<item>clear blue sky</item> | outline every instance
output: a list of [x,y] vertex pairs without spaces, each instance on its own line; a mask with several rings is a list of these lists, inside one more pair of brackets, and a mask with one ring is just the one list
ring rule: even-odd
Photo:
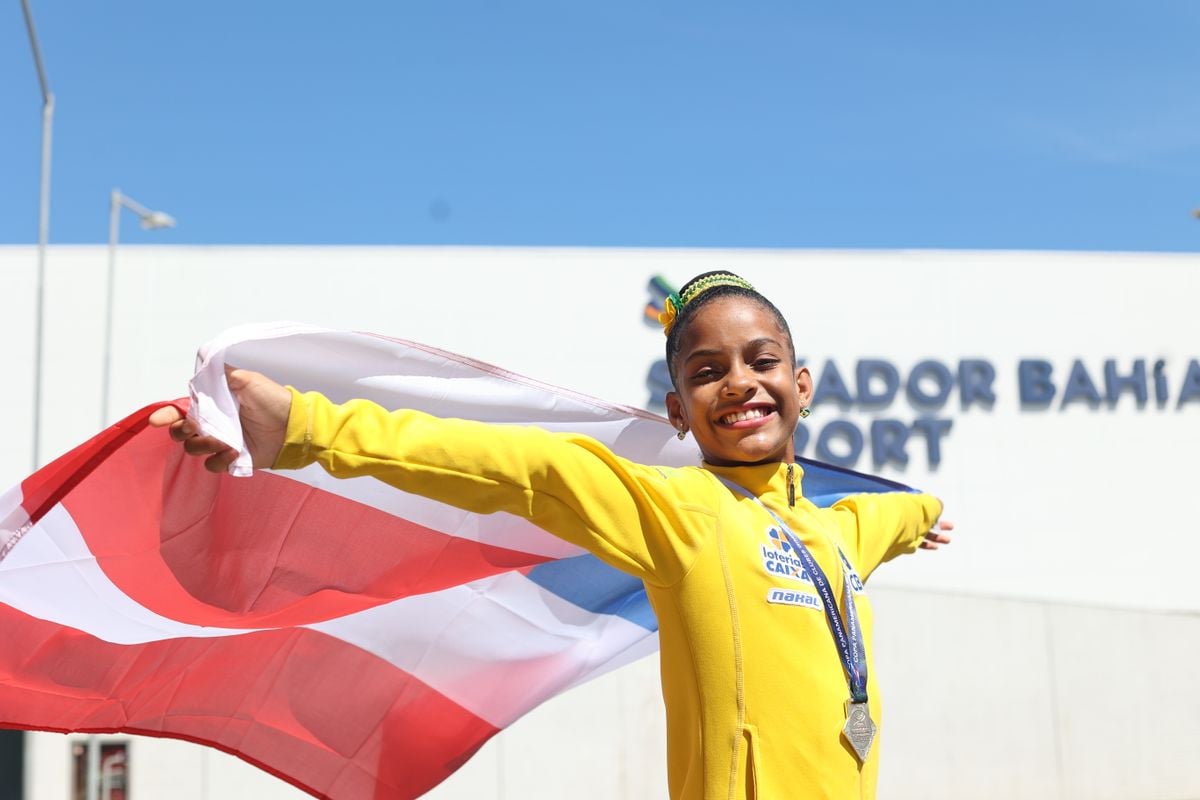
[[[425,243],[592,246],[1029,248],[1200,251],[1200,111],[1200,5],[1195,0],[956,3],[910,0],[901,3],[711,2],[492,0],[425,2],[207,2],[31,0],[51,84],[57,96],[51,242],[104,242],[111,187],[179,218],[178,230],[145,234],[126,214],[121,241],[176,243]],[[0,27],[0,243],[36,241],[40,99],[18,0],[2,0]]]

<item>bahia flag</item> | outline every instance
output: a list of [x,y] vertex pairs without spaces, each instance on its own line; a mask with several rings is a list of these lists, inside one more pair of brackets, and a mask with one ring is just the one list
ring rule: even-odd
[[[120,731],[193,740],[234,754],[319,797],[334,799],[415,798],[443,780],[495,733],[549,697],[657,649],[657,626],[640,582],[510,514],[477,515],[396,490],[370,478],[334,481],[316,465],[296,472],[256,471],[253,476],[211,475],[147,418],[161,403],[138,411],[0,495],[0,727],[50,731]],[[676,440],[666,420],[639,410],[611,405],[427,346],[358,333],[327,331],[296,325],[256,326],[231,330],[200,352],[189,411],[208,431],[241,450],[236,404],[224,383],[224,364],[248,368],[339,401],[365,397],[388,407],[412,407],[436,414],[589,434],[626,458],[665,465],[696,463],[692,447]],[[804,493],[821,505],[853,492],[893,491],[905,486],[807,462]],[[247,454],[230,471],[250,475]]]

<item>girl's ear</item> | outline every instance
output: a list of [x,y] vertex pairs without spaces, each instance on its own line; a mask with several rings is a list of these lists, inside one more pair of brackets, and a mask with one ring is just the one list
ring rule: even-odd
[[796,371],[796,379],[801,408],[808,407],[811,403],[814,390],[812,377],[807,367],[799,367]]
[[671,391],[665,395],[665,403],[669,421],[676,430],[687,430],[687,422],[683,414],[683,405],[677,392]]

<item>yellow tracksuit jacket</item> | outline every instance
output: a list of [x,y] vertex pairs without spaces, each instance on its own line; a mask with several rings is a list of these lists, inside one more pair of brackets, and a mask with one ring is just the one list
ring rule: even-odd
[[[844,576],[834,544],[839,545],[864,581],[881,562],[915,549],[941,513],[941,503],[931,496],[901,493],[852,496],[825,510],[796,494],[794,506],[788,503],[788,480],[798,488],[802,470],[782,463],[740,467],[661,468],[629,462],[590,437],[435,417],[415,411],[388,411],[364,400],[337,405],[312,392],[294,395],[285,444],[274,467],[287,470],[318,462],[334,477],[373,476],[396,487],[478,513],[510,512],[585,548],[609,564],[643,579],[660,626],[662,687],[667,715],[669,792],[676,800],[874,798],[879,748],[861,766],[841,734],[849,690],[839,656],[813,585],[771,532],[774,522],[763,509],[720,483],[719,474],[748,489],[785,520],[825,571],[841,604]],[[869,658],[873,615],[865,593],[855,596]],[[871,716],[880,721],[879,697],[872,668],[869,685]]]

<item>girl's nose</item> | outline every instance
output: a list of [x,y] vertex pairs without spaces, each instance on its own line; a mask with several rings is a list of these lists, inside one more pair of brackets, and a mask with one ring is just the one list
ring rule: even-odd
[[753,380],[749,371],[744,368],[735,366],[727,373],[725,382],[723,387],[724,393],[728,396],[737,396],[745,393],[753,387]]

